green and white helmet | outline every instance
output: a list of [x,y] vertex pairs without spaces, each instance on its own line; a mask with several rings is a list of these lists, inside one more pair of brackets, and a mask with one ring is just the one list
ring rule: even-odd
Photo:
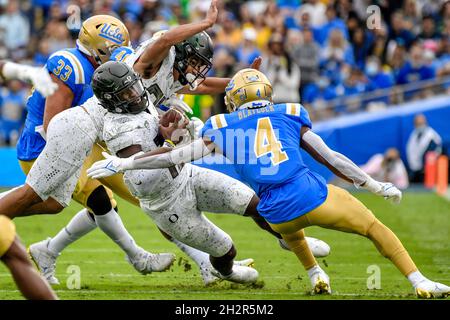
[[[204,31],[203,31],[175,45],[175,52],[176,52],[174,68],[180,73],[179,82],[184,85],[188,84],[192,87],[199,84],[205,79],[206,75],[211,68],[214,50],[213,47],[213,43],[209,35]],[[193,69],[193,74],[185,72],[190,65]]]

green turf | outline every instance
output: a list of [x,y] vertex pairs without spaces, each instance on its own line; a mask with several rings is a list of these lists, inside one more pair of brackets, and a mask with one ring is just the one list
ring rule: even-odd
[[[139,274],[126,262],[120,249],[98,230],[93,232],[69,247],[58,259],[57,275],[61,282],[55,289],[61,299],[269,299],[407,299],[414,298],[409,282],[384,258],[380,256],[369,240],[357,236],[313,227],[307,230],[307,234],[323,239],[332,246],[332,254],[319,262],[331,278],[334,295],[323,297],[309,295],[310,284],[306,274],[300,266],[294,255],[279,248],[276,240],[256,227],[250,219],[228,215],[208,215],[208,217],[232,236],[238,250],[238,258],[253,257],[261,279],[257,286],[249,287],[223,282],[205,289],[195,265],[187,261],[185,255],[160,235],[151,221],[146,215],[124,202],[120,202],[120,211],[125,224],[141,246],[154,252],[172,251],[177,255],[177,261],[170,271],[143,276]],[[436,281],[450,284],[450,253],[449,246],[450,206],[447,201],[431,193],[406,193],[401,206],[393,206],[382,199],[366,193],[356,195],[386,224],[397,234],[411,254],[424,275]],[[63,227],[80,207],[75,204],[57,216],[39,216],[16,220],[17,228],[22,239],[27,245],[53,235]],[[0,299],[17,299],[21,298],[4,266],[0,265]],[[381,290],[368,290],[366,283],[369,276],[366,269],[371,265],[377,265],[381,271]],[[81,290],[69,290],[66,283],[69,276],[67,270],[70,265],[79,265],[81,272]]]

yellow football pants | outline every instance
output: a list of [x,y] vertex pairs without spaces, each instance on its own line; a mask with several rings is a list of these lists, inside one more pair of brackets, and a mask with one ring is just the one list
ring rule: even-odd
[[16,234],[15,224],[7,217],[3,215],[0,215],[0,257],[1,257],[6,253],[13,243],[15,238]]
[[[118,205],[114,197],[113,192],[126,201],[139,207],[139,202],[128,190],[123,181],[123,175],[119,174],[108,177],[104,179],[97,180],[91,179],[87,177],[87,169],[95,162],[103,159],[102,152],[106,149],[98,144],[94,144],[91,154],[87,158],[84,163],[80,175],[80,177],[75,188],[72,198],[87,209],[91,211],[87,204],[87,200],[94,190],[102,185],[105,187],[114,209]],[[22,161],[18,160],[23,172],[27,175],[29,172],[35,160],[27,161]]]
[[307,270],[314,265],[308,253],[305,256],[303,228],[310,226],[318,226],[329,229],[358,234],[368,238],[372,241],[380,253],[385,257],[391,260],[396,267],[406,276],[412,272],[416,271],[417,268],[403,245],[393,232],[379,221],[368,208],[344,189],[332,185],[328,185],[328,195],[326,201],[321,205],[310,212],[291,221],[279,224],[271,224],[272,228],[283,236]]

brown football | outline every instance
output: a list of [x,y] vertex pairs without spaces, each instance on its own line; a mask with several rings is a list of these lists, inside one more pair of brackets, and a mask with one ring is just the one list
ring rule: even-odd
[[181,120],[183,119],[183,115],[178,111],[174,109],[169,109],[167,112],[162,115],[159,121],[162,126],[167,127],[172,123],[177,123]]

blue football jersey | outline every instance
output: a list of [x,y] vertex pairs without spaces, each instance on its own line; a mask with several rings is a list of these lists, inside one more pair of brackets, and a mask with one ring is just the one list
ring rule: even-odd
[[[94,67],[89,61],[87,57],[76,48],[64,49],[56,52],[49,57],[45,66],[48,72],[59,78],[62,82],[70,88],[74,96],[71,107],[77,106],[83,103],[93,95],[92,89],[90,85],[92,76],[94,72]],[[27,116],[25,126],[17,145],[17,154],[19,160],[32,160],[37,158],[45,146],[45,141],[40,134],[36,132],[36,127],[43,126],[43,121],[46,99],[34,89],[27,102]]]
[[260,198],[259,211],[269,222],[275,223],[285,222],[310,211],[325,201],[327,193],[325,180],[320,176],[309,170],[303,161],[300,149],[301,135],[301,126],[311,127],[312,125],[307,111],[302,105],[293,103],[277,104],[278,105],[269,104],[254,108],[242,109],[229,114],[221,114],[213,116],[206,122],[201,135],[210,139],[233,164],[237,172],[241,176],[243,181],[250,185]]

